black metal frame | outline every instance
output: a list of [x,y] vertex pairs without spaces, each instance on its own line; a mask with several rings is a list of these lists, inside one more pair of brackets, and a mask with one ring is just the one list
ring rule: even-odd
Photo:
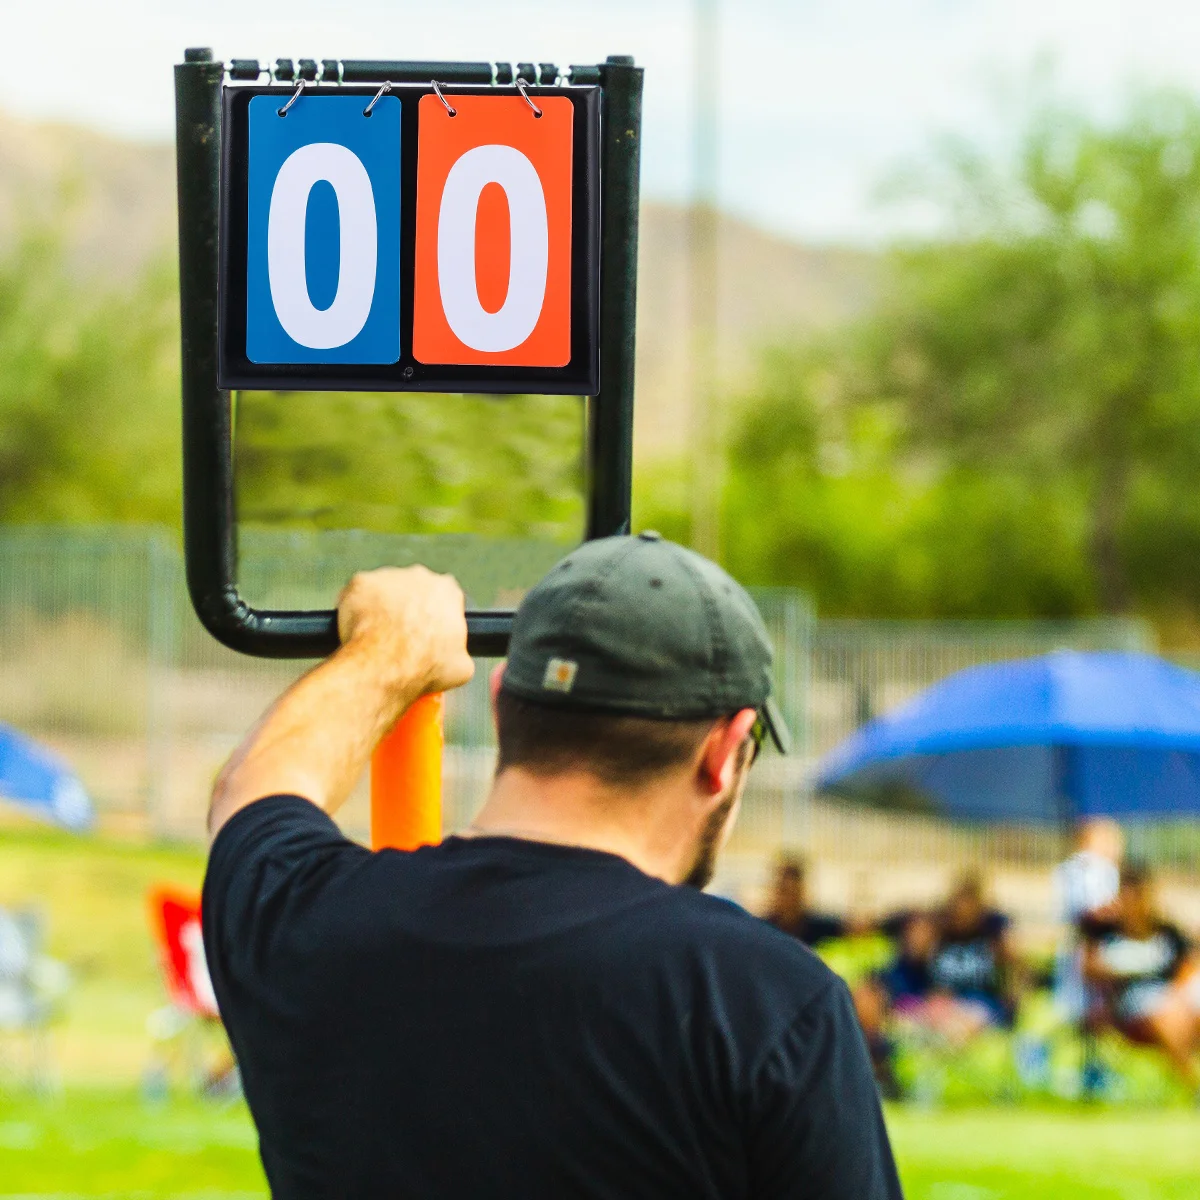
[[[253,610],[238,594],[230,392],[218,388],[218,336],[221,119],[226,67],[205,50],[189,50],[175,70],[182,363],[184,544],[189,592],[198,617],[213,636],[236,651],[267,657],[322,657],[338,646],[335,612]],[[600,387],[588,401],[587,539],[628,532],[631,502],[635,324],[642,72],[629,57],[615,56],[602,65],[569,68],[571,83],[599,86],[601,94],[600,213]],[[531,83],[558,81],[559,71],[550,64],[509,64],[351,61],[279,60],[271,73],[277,82],[300,78],[347,83],[392,83],[512,84],[514,76]],[[468,650],[475,656],[503,655],[513,620],[509,610],[468,611]],[[227,69],[230,80],[256,81],[263,72],[255,60],[234,60]]]

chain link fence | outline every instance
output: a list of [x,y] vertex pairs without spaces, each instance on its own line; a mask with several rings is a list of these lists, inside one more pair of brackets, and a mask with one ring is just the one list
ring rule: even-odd
[[[131,529],[68,530],[11,529],[0,533],[0,718],[55,747],[75,766],[109,829],[164,838],[201,838],[208,791],[224,759],[273,698],[310,664],[248,658],[224,649],[202,629],[189,607],[179,549],[166,532]],[[820,893],[841,904],[914,900],[943,886],[947,872],[971,862],[1007,871],[1013,907],[1046,907],[1045,868],[1063,851],[1060,831],[1013,827],[966,828],[914,814],[871,812],[811,796],[809,785],[815,760],[860,724],[952,672],[974,664],[1068,648],[1154,649],[1151,632],[1138,621],[1012,622],[817,621],[806,596],[787,589],[755,593],[778,649],[777,688],[799,751],[785,760],[768,754],[755,770],[727,861],[731,891],[755,887],[768,858],[782,847],[801,848],[821,865]],[[438,541],[357,534],[250,533],[242,539],[242,586],[257,603],[329,605],[351,571],[370,565],[419,561],[458,573],[476,604],[510,604],[563,550],[553,543],[488,543],[486,556],[470,537]],[[481,662],[475,680],[447,701],[446,827],[466,824],[485,793],[495,758],[486,680],[491,663]],[[1179,873],[1200,868],[1200,834],[1194,826],[1145,825],[1131,829],[1133,848]],[[367,829],[366,787],[361,785],[346,812],[346,826],[359,835]]]

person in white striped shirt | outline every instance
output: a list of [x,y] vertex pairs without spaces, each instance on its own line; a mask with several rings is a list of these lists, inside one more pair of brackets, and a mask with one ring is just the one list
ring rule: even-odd
[[1124,850],[1124,836],[1119,825],[1109,818],[1087,818],[1077,825],[1074,852],[1055,868],[1053,882],[1058,915],[1063,928],[1056,964],[1056,1001],[1064,1017],[1072,1021],[1081,1021],[1086,1011],[1086,992],[1082,974],[1082,954],[1079,930],[1084,921],[1102,919],[1110,916],[1119,890],[1121,862]]

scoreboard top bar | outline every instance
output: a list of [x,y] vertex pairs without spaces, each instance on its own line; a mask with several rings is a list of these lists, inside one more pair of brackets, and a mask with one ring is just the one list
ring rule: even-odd
[[[414,61],[396,60],[325,60],[278,58],[273,65],[262,64],[256,59],[231,59],[225,68],[229,80],[236,82],[260,82],[265,77],[274,82],[287,83],[303,80],[324,85],[347,83],[380,83],[386,80],[396,83],[429,83],[432,79],[451,84],[512,86],[518,78],[532,85],[574,85],[595,86],[601,83],[601,67],[595,64],[574,64],[561,68],[551,63],[479,62]],[[615,55],[610,61],[632,66],[633,59]]]

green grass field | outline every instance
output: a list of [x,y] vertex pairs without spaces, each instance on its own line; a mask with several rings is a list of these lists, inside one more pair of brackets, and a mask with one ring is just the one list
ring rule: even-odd
[[[169,1099],[152,1105],[142,1101],[138,1084],[152,1054],[145,1017],[164,1002],[146,922],[144,896],[149,885],[167,881],[198,888],[204,860],[196,848],[148,848],[37,832],[0,830],[0,904],[40,902],[50,920],[50,950],[71,966],[76,982],[52,1049],[62,1092],[46,1099],[25,1090],[17,1070],[21,1056],[0,1037],[0,1197],[176,1197],[190,1200],[263,1196],[265,1188],[249,1117],[240,1105],[225,1107],[189,1097],[180,1076]],[[1044,1107],[966,1107],[930,1112],[894,1107],[888,1117],[909,1200],[1196,1200],[1200,1197],[1200,1114],[1181,1107],[1085,1110],[1064,1104]]]
[[[893,1109],[889,1121],[908,1200],[1194,1200],[1200,1193],[1200,1115],[1187,1112],[1116,1114],[1065,1111],[971,1109],[930,1114]],[[160,1107],[147,1108],[134,1092],[81,1091],[52,1101],[0,1099],[0,1196],[107,1197],[170,1197],[205,1200],[266,1195],[252,1127],[243,1107],[224,1108],[177,1098]]]

